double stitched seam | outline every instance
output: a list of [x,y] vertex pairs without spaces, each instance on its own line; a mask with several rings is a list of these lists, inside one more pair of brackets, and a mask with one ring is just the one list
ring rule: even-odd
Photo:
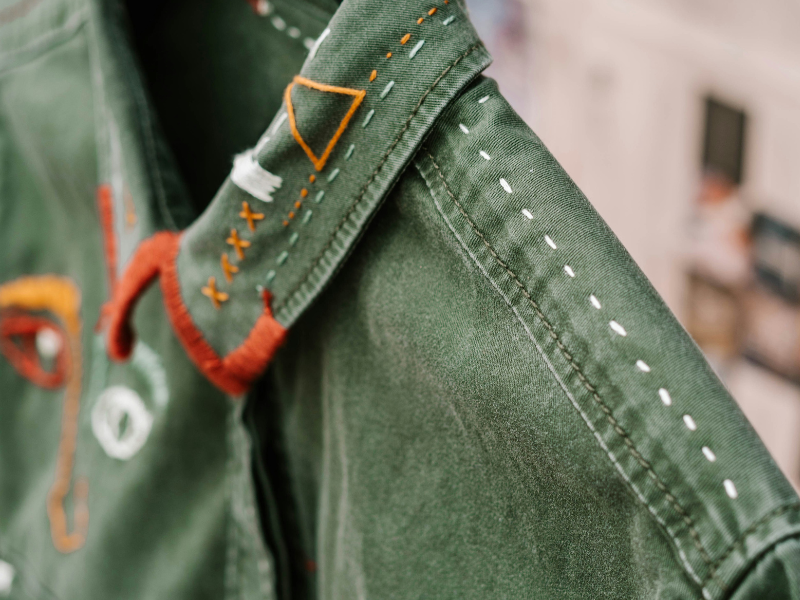
[[796,502],[791,504],[782,506],[775,509],[766,514],[747,529],[736,540],[715,562],[713,566],[714,570],[703,582],[704,587],[714,576],[713,574],[726,559],[734,552],[738,549],[743,547],[745,540],[759,528],[771,520],[783,514],[792,510],[800,509],[800,502]]
[[434,81],[421,97],[397,136],[373,172],[355,200],[332,232],[326,244],[314,260],[303,276],[282,301],[275,306],[274,311],[276,313],[283,308],[307,280],[336,239],[336,235],[348,220],[366,194],[369,187],[375,179],[402,138],[427,97],[445,76],[461,61],[477,49],[482,47],[482,43],[478,42],[469,48],[444,70]]
[[726,584],[717,578],[715,566],[699,537],[692,519],[668,488],[657,475],[648,461],[644,459],[627,433],[619,424],[612,411],[600,396],[596,388],[588,379],[560,339],[555,330],[519,278],[500,257],[485,236],[478,228],[451,190],[433,156],[426,151],[446,191],[460,212],[497,262],[506,272],[528,301],[558,347],[562,354],[601,409],[614,430],[623,440],[630,453],[645,470],[676,512],[681,516],[703,560],[709,568],[710,578],[714,578],[723,590],[727,589]]

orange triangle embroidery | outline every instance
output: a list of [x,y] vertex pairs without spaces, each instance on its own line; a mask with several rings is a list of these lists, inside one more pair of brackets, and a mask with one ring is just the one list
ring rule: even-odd
[[[316,82],[296,74],[293,80],[287,87],[285,93],[285,100],[290,127],[294,138],[303,149],[313,164],[317,171],[321,171],[326,163],[332,151],[339,139],[346,129],[351,118],[365,97],[367,91],[329,85]],[[317,157],[302,137],[297,127],[291,95],[291,90],[295,84],[321,91],[349,95],[354,97],[352,104],[340,123],[336,131],[320,157]]]

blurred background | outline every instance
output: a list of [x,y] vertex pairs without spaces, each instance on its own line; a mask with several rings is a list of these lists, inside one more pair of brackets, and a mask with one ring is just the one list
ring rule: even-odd
[[502,92],[554,154],[611,227],[702,349],[794,486],[800,490],[800,35],[800,2],[784,0],[467,0],[473,20],[496,61],[486,74],[498,80]]

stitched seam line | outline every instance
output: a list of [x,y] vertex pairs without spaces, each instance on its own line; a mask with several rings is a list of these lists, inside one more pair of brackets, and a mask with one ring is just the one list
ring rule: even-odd
[[614,430],[623,440],[630,453],[645,470],[674,509],[679,514],[686,525],[694,543],[704,561],[709,568],[710,578],[714,578],[723,590],[727,590],[726,584],[717,578],[715,565],[704,547],[694,526],[693,520],[662,481],[637,449],[625,430],[619,425],[612,412],[600,396],[595,386],[590,382],[558,336],[554,328],[518,277],[500,257],[487,239],[472,220],[451,190],[439,166],[432,155],[426,149],[426,154],[430,159],[447,192],[463,216],[497,262],[512,279],[533,308],[535,313],[548,330],[549,334],[584,386],[598,404]]
[[[743,532],[737,539],[720,557],[714,564],[715,570],[735,551],[743,546],[746,538],[753,534],[757,529],[771,520],[787,512],[800,508],[800,502],[796,502],[791,504],[779,507],[768,513]],[[703,587],[709,582],[712,577],[710,576],[703,581]]]
[[356,199],[334,229],[326,244],[314,260],[309,268],[300,280],[281,302],[274,307],[273,314],[277,314],[289,301],[306,281],[334,242],[338,232],[344,225],[364,197],[370,185],[375,179],[400,141],[427,97],[438,84],[456,65],[482,45],[482,42],[478,42],[469,48],[444,70],[424,93],[410,114],[406,122],[393,142],[373,172]]

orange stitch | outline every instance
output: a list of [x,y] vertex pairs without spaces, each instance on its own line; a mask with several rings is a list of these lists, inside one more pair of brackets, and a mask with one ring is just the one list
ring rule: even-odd
[[301,191],[301,195],[304,199],[308,194],[308,190],[306,188],[302,188]]
[[312,183],[314,183],[316,179],[315,175],[313,174],[312,173],[309,177],[309,181]]
[[409,40],[411,36],[411,35],[409,32],[402,37],[400,41],[401,45],[405,45]]
[[287,227],[289,225],[289,221],[288,220],[284,220],[283,223],[282,223],[284,227]]
[[289,219],[293,219],[295,215],[295,213],[290,211],[288,215]]
[[[346,128],[351,118],[365,97],[367,91],[347,88],[318,83],[297,74],[285,90],[285,98],[291,131],[295,139],[305,152],[314,165],[316,171],[321,171],[328,159],[333,149]],[[291,90],[295,84],[325,92],[337,93],[354,96],[353,102],[327,146],[319,158],[314,153],[302,137],[297,127],[291,96]]]
[[424,20],[423,16],[422,17],[418,18],[417,22],[418,26],[420,23],[421,25]]
[[137,217],[134,202],[130,190],[125,186],[123,193],[123,199],[125,206],[126,212],[125,221],[126,219],[126,224],[129,228],[134,226],[137,222]]
[[392,57],[392,52],[387,52],[386,58],[388,59]]
[[434,8],[432,8],[428,11],[428,15],[430,16],[434,15],[437,11],[438,10],[435,6]]
[[229,298],[229,294],[217,290],[216,285],[215,277],[211,276],[208,280],[208,284],[201,289],[201,292],[211,300],[214,306],[218,311],[221,307],[221,302],[226,302]]
[[59,442],[54,481],[49,491],[46,503],[53,544],[59,552],[68,553],[81,548],[85,542],[89,516],[87,504],[88,484],[84,478],[76,480],[73,489],[73,532],[69,533],[64,501],[70,491],[77,435],[80,404],[82,375],[81,344],[80,291],[70,279],[51,275],[25,277],[0,286],[0,310],[18,307],[33,311],[48,310],[58,316],[63,323],[67,336],[69,349],[68,376],[63,404],[61,435]]
[[239,272],[239,268],[236,266],[230,263],[227,253],[223,253],[221,256],[221,267],[224,273],[226,279],[230,284],[233,279],[232,275]]
[[369,81],[372,82],[376,79],[377,75],[377,70],[373,70],[370,75],[369,77]]
[[296,201],[294,205],[296,209],[299,209],[302,205],[303,204],[299,201]]
[[247,201],[243,201],[242,205],[243,209],[239,214],[239,216],[247,221],[249,230],[255,232],[255,227],[254,220],[264,220],[264,214],[255,212],[251,210]]
[[242,248],[248,248],[251,244],[248,240],[243,240],[239,237],[236,229],[231,229],[230,238],[229,236],[226,240],[227,243],[234,247],[237,255],[240,260],[244,260],[245,256]]

